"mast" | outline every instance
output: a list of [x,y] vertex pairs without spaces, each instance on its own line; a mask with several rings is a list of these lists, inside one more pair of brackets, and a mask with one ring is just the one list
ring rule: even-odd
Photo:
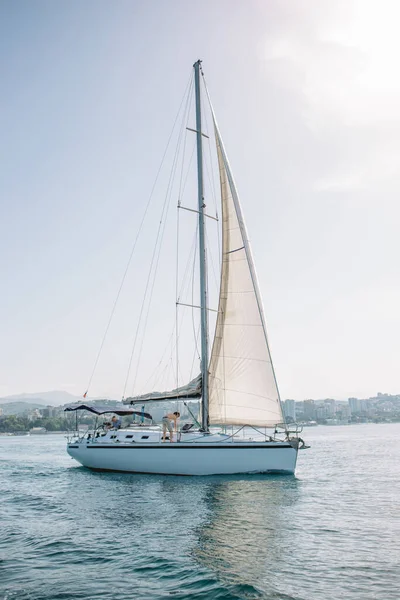
[[199,231],[199,252],[200,274],[200,296],[201,318],[201,361],[202,383],[202,409],[201,422],[203,430],[208,431],[208,405],[209,401],[208,370],[208,309],[207,276],[207,263],[205,243],[204,187],[203,182],[203,154],[202,147],[201,114],[200,81],[200,71],[201,61],[199,60],[194,64],[195,80],[196,120],[197,154],[198,195]]

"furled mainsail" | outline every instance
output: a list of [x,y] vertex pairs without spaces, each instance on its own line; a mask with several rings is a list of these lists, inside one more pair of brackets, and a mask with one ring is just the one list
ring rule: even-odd
[[142,404],[148,402],[154,402],[170,400],[179,400],[200,398],[202,389],[202,377],[201,374],[185,385],[170,391],[162,392],[153,392],[134,397],[127,398],[123,400],[123,404]]

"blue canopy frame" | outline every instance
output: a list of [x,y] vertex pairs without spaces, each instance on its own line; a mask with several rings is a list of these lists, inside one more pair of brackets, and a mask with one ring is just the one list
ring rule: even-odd
[[102,406],[93,406],[85,404],[74,406],[70,406],[64,409],[65,412],[70,411],[86,410],[87,411],[97,415],[102,415],[108,413],[113,413],[119,416],[123,416],[136,415],[148,419],[152,420],[152,416],[148,413],[140,411],[136,411],[130,408],[125,408]]

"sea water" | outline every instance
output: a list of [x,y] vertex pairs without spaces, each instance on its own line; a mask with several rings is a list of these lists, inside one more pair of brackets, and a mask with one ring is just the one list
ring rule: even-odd
[[312,447],[299,453],[296,476],[236,476],[184,477],[97,473],[82,468],[65,453],[66,440],[60,435],[0,438],[0,598],[10,600],[108,600],[184,598],[209,599],[327,600],[348,599],[400,600],[400,424],[378,425],[368,424],[336,427],[321,426],[304,430],[304,438]]

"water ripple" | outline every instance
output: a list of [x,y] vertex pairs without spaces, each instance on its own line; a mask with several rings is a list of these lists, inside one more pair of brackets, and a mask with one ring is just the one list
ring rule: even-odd
[[266,476],[186,478],[104,473],[92,473],[76,465],[65,453],[65,440],[58,436],[0,438],[0,508],[2,525],[0,540],[0,600],[156,600],[193,598],[211,600],[324,600],[334,598],[361,600],[398,600],[400,584],[398,561],[400,553],[400,522],[398,514],[400,448],[398,442],[400,425],[385,426],[319,427],[305,432],[312,450],[300,453],[297,477]]

